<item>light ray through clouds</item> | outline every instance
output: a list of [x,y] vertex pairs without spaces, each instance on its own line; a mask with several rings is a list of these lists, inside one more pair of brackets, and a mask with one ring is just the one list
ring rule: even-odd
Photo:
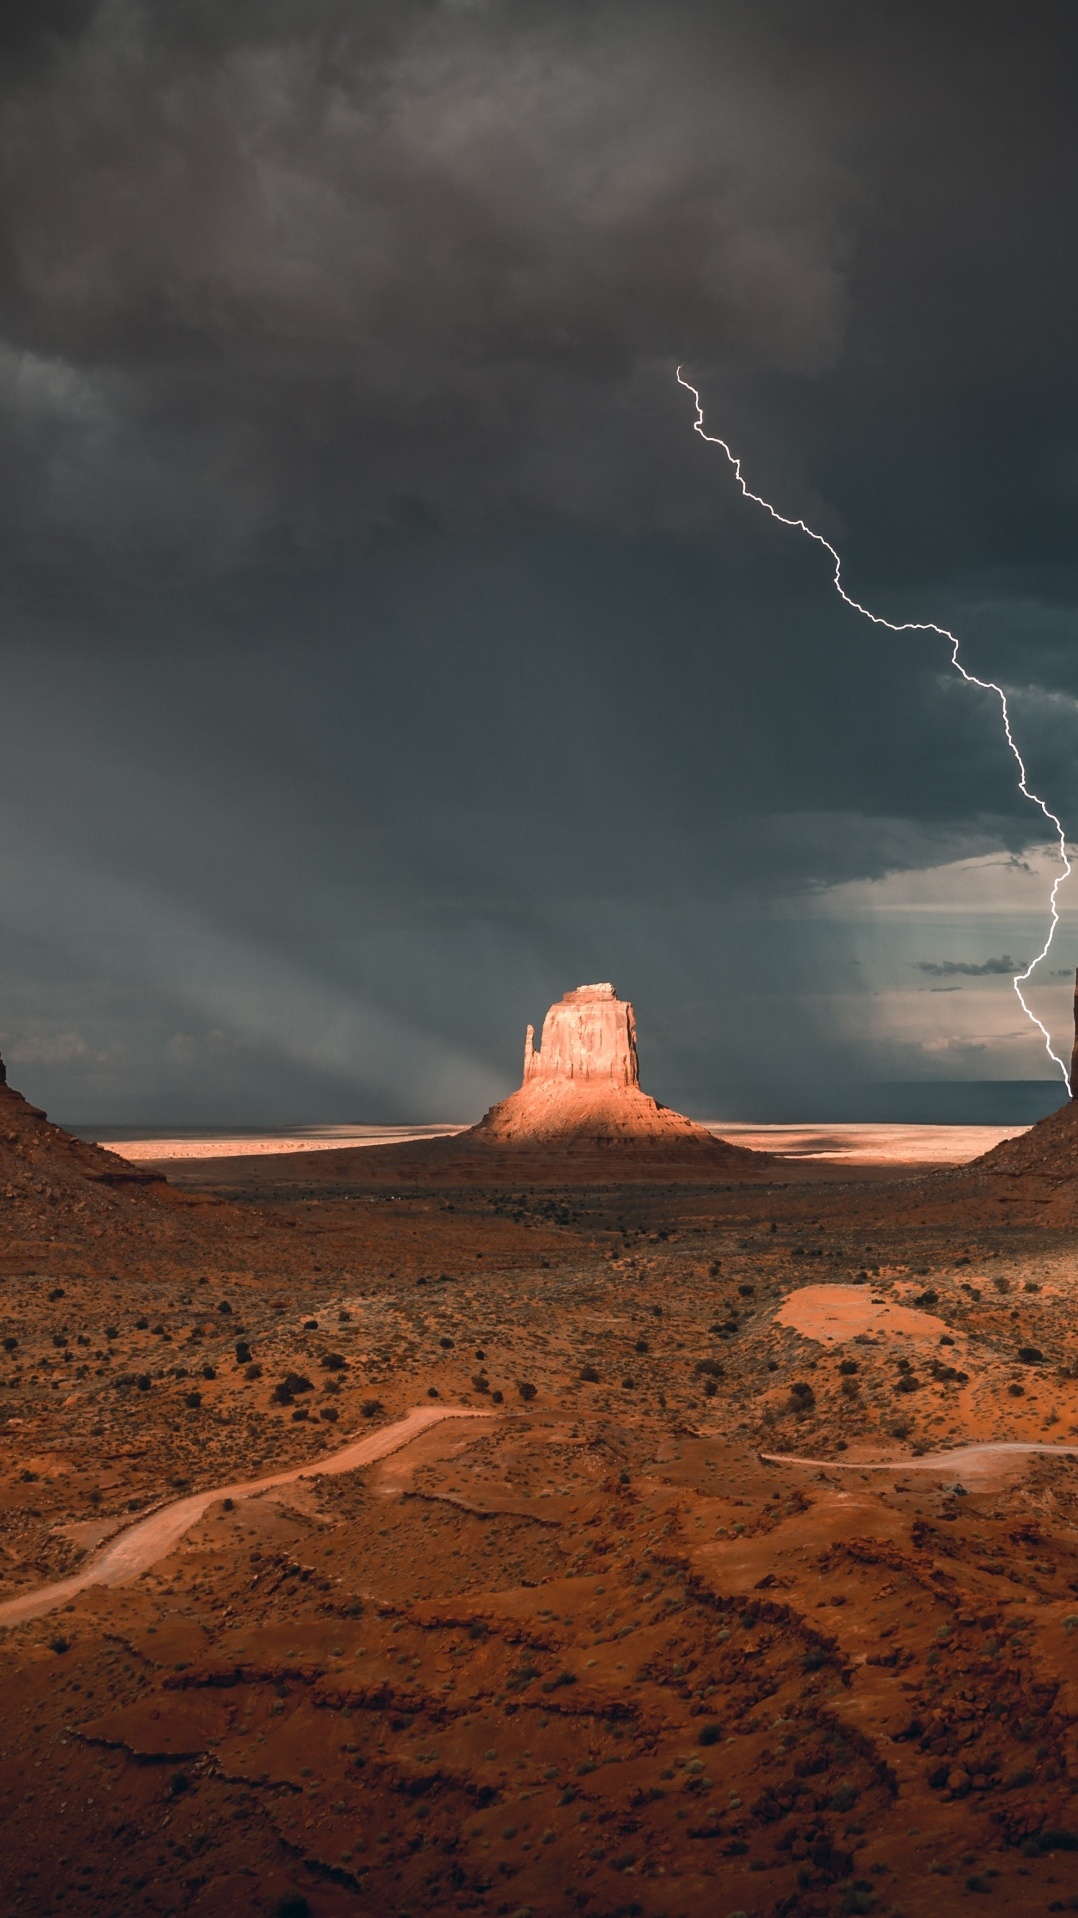
[[1072,870],[1062,823],[1043,798],[1029,786],[1026,764],[1012,733],[1006,691],[995,681],[986,681],[968,671],[959,658],[960,639],[949,630],[931,621],[907,621],[895,623],[868,609],[847,592],[842,582],[842,559],[835,546],[802,519],[784,516],[765,498],[751,491],[743,475],[740,459],[722,437],[708,433],[699,391],[684,377],[680,364],[675,372],[678,383],[692,395],[697,412],[692,428],[704,442],[720,447],[728,459],[743,497],[760,506],[779,524],[798,531],[823,548],[834,562],[833,586],[844,603],[867,620],[894,633],[917,632],[934,633],[947,641],[951,648],[951,664],[967,684],[997,695],[1007,743],[1019,769],[1019,791],[1036,807],[1055,831],[1061,867],[1053,882],[1049,900],[1050,926],[1043,947],[1026,967],[1013,975],[1012,985],[1026,1018],[1041,1032],[1047,1054],[1058,1069],[1069,1091],[1073,1092],[1068,1069],[1053,1047],[1050,1033],[1028,1003],[1021,989],[1048,955],[1060,920],[1057,895]]
[[[505,1093],[500,1075],[463,1046],[447,1043],[430,1024],[400,1016],[341,986],[267,940],[261,943],[228,929],[192,901],[174,897],[82,860],[77,863],[21,834],[22,854],[0,849],[0,930],[20,930],[62,952],[78,937],[79,953],[92,975],[105,969],[134,988],[152,980],[170,1004],[195,1014],[198,1023],[273,1058],[291,1061],[354,1089],[357,1095],[412,1103],[443,1117],[484,1108]],[[73,1057],[90,1051],[79,1033],[60,1035]],[[64,881],[52,894],[40,880],[46,868]],[[25,1054],[17,1039],[6,1048],[9,1061],[18,1063]]]

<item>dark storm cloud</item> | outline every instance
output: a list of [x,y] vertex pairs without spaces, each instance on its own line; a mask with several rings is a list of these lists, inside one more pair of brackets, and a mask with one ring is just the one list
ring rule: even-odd
[[[835,601],[820,553],[739,501],[722,455],[698,442],[673,366],[684,359],[756,486],[842,544],[850,589],[885,613],[955,623],[971,667],[1003,681],[1038,790],[1078,820],[1078,650],[1074,647],[1078,274],[1064,232],[1077,189],[1071,9],[790,0],[616,5],[434,0],[19,0],[0,15],[0,653],[0,1032],[80,1110],[202,1111],[311,1117],[417,1112],[449,1117],[513,1070],[522,1020],[579,977],[613,975],[681,1070],[714,1084],[821,1083],[877,1054],[843,1037],[831,997],[855,964],[833,929],[774,930],[787,896],[1031,844],[1043,824],[1020,797],[993,699],[956,682],[939,641],[867,627]],[[984,935],[987,952],[1028,936],[1009,925]]]
[[1019,962],[1014,961],[1010,955],[1006,954],[990,958],[982,963],[948,961],[938,962],[916,961],[916,969],[934,977],[946,977],[963,976],[976,977],[1013,975],[1021,969]]
[[228,554],[270,530],[307,542],[420,510],[448,520],[537,509],[584,518],[674,521],[693,491],[673,452],[684,413],[669,388],[674,357],[699,355],[729,371],[815,372],[836,354],[842,336],[844,227],[851,190],[797,81],[775,85],[732,31],[728,43],[677,32],[652,9],[442,5],[154,7],[102,0],[81,34],[41,37],[52,53],[7,93],[3,175],[5,357],[0,396],[7,418],[9,488],[25,518],[68,536],[120,541],[133,526],[167,544],[178,532]]

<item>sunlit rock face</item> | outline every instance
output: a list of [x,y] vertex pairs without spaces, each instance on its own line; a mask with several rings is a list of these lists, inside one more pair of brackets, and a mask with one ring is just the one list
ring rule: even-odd
[[658,1103],[640,1090],[634,1012],[630,1003],[619,1000],[611,983],[579,986],[550,1008],[543,1023],[540,1047],[534,1048],[534,1027],[527,1028],[522,1087],[490,1110],[471,1136],[484,1143],[575,1142],[602,1145],[637,1140],[662,1143],[691,1142],[715,1146],[710,1132]]
[[606,983],[577,987],[549,1009],[543,1024],[540,1049],[534,1047],[534,1027],[527,1027],[524,1058],[524,1086],[555,1081],[572,1081],[581,1085],[639,1087],[634,1011],[630,1003],[618,1000],[613,985]]

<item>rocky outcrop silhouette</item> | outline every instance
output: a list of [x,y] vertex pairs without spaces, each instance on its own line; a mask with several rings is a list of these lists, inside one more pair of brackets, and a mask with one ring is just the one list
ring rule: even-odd
[[0,1224],[5,1229],[53,1226],[109,1215],[111,1203],[107,1188],[153,1188],[162,1192],[166,1183],[160,1173],[138,1168],[100,1146],[80,1140],[47,1120],[47,1115],[8,1084],[6,1069],[0,1058]]

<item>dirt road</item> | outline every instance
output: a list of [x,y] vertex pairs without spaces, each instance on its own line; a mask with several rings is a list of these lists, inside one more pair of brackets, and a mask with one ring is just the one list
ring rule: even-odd
[[214,1502],[226,1497],[239,1501],[306,1477],[344,1473],[376,1461],[403,1447],[421,1432],[446,1419],[491,1418],[497,1414],[476,1408],[425,1406],[415,1408],[402,1419],[361,1439],[355,1439],[337,1452],[258,1479],[213,1487],[166,1503],[125,1528],[84,1567],[70,1577],[0,1603],[0,1625],[11,1624],[49,1612],[92,1585],[120,1585],[134,1580],[165,1555]]
[[758,1454],[763,1463],[866,1472],[886,1472],[903,1475],[912,1471],[952,1472],[964,1467],[967,1476],[980,1475],[985,1469],[1008,1455],[1042,1455],[1078,1457],[1078,1445],[1058,1445],[1029,1441],[986,1441],[956,1448],[945,1452],[877,1461],[813,1458],[791,1455]]

